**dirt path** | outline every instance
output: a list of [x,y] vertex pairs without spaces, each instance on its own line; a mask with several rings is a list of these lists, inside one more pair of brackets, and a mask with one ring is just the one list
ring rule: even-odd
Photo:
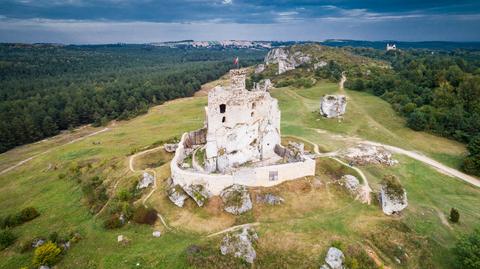
[[89,137],[102,133],[109,130],[109,128],[104,128],[104,129],[91,133],[82,137],[77,138],[66,143],[47,150],[30,157],[21,161],[16,164],[5,169],[1,171],[0,170],[0,175],[1,175],[10,171],[32,160],[33,159],[38,157],[44,154],[51,152],[52,150],[62,146],[71,144],[82,140]]
[[371,195],[370,195],[372,191],[371,187],[369,185],[367,178],[363,172],[358,168],[350,165],[335,157],[331,156],[330,158],[348,167],[353,169],[359,174],[363,181],[363,185],[362,189],[361,194],[359,197],[360,200],[370,205],[371,203]]
[[380,143],[369,141],[364,141],[361,143],[383,147],[392,152],[408,156],[409,157],[415,159],[435,168],[438,171],[444,174],[449,176],[458,178],[477,187],[480,187],[480,180],[474,177],[461,172],[455,169],[451,168],[432,159],[426,156],[416,152],[407,150],[393,146],[388,145]]
[[342,93],[344,90],[344,83],[346,82],[347,78],[344,71],[343,73],[342,71],[342,76],[340,81],[339,84],[339,89]]
[[222,234],[229,232],[234,231],[241,229],[245,227],[254,226],[258,226],[261,224],[258,222],[253,222],[255,223],[250,223],[234,226],[228,228],[223,230],[206,236],[207,238],[210,237],[216,236]]
[[[141,201],[143,206],[147,207],[146,203],[147,201],[156,190],[157,188],[157,176],[156,171],[152,170],[154,169],[136,170],[134,168],[134,162],[136,157],[140,156],[153,151],[164,148],[163,147],[163,145],[157,147],[140,152],[137,153],[129,157],[129,170],[132,172],[149,172],[153,174],[154,179],[154,183],[152,188],[150,192]],[[157,213],[157,215],[160,220],[165,227],[169,230],[172,228],[168,226],[166,222],[164,217],[159,213]],[[134,203],[137,203],[141,200],[138,200],[138,201]]]

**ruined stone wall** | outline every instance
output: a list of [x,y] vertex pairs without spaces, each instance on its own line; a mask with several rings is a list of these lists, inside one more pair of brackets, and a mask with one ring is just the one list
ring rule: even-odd
[[237,81],[237,79],[244,81],[243,73],[238,70],[232,70],[230,75],[235,76],[239,73],[242,78],[232,77],[232,84],[237,86],[230,88],[217,87],[208,93],[208,106],[206,110],[207,126],[206,159],[206,170],[210,172],[218,171],[225,172],[232,168],[237,167],[246,162],[261,160],[275,156],[274,149],[275,145],[280,143],[280,113],[277,100],[271,97],[269,93],[264,91],[247,91],[245,88],[241,89],[235,87],[243,84]]
[[201,145],[206,143],[207,128],[203,128],[196,131],[190,132],[188,133],[186,138],[184,144],[185,147],[190,148],[195,145]]
[[199,172],[181,169],[178,164],[183,162],[185,155],[184,141],[188,138],[188,133],[184,133],[182,137],[175,155],[170,164],[172,181],[174,185],[178,184],[183,187],[199,184],[204,185],[211,195],[219,195],[222,190],[234,184],[238,184],[247,186],[256,187],[260,186],[265,187],[273,186],[289,180],[297,179],[307,176],[313,176],[315,173],[315,161],[307,157],[305,161],[259,167],[245,167],[228,174],[211,174],[204,172]]

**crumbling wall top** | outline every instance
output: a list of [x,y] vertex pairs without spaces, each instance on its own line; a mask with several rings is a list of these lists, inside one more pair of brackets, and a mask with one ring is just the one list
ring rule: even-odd
[[232,90],[242,90],[246,89],[246,87],[245,82],[247,73],[247,69],[233,69],[229,71],[230,77],[230,86]]

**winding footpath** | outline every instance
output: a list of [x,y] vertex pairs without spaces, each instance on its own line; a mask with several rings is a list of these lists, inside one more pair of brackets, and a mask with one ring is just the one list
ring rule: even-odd
[[[151,190],[147,195],[146,197],[142,199],[142,205],[146,207],[147,207],[146,202],[156,190],[157,188],[157,175],[155,170],[151,169],[139,170],[135,170],[134,168],[134,164],[135,158],[136,158],[147,153],[158,150],[163,148],[163,145],[157,147],[140,152],[137,153],[129,157],[129,170],[132,172],[149,172],[153,174],[154,182],[154,184]],[[164,217],[159,213],[157,213],[158,218],[159,218],[164,226],[169,230],[172,228],[168,226],[166,222]],[[134,203],[136,203],[141,200],[138,201]]]

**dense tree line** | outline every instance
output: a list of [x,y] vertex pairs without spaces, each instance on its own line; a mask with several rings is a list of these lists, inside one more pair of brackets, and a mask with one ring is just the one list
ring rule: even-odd
[[192,95],[204,83],[218,78],[232,68],[232,58],[238,56],[242,65],[250,65],[260,61],[266,52],[261,50],[233,49],[223,50],[201,49],[180,49],[140,45],[65,46],[39,45],[2,44],[0,48],[0,152],[56,134],[60,131],[84,124],[93,123],[97,125],[104,124],[113,119],[126,119],[147,111],[148,107],[169,100]]
[[480,151],[479,147],[480,135],[480,52],[474,51],[435,52],[422,50],[400,51],[391,51],[387,53],[371,49],[351,49],[358,53],[366,56],[389,61],[394,69],[373,69],[366,73],[352,73],[346,85],[348,88],[361,91],[367,91],[381,97],[391,103],[394,109],[406,118],[408,126],[415,130],[427,131],[469,144],[470,156],[464,160],[464,170],[473,174],[480,175]]

